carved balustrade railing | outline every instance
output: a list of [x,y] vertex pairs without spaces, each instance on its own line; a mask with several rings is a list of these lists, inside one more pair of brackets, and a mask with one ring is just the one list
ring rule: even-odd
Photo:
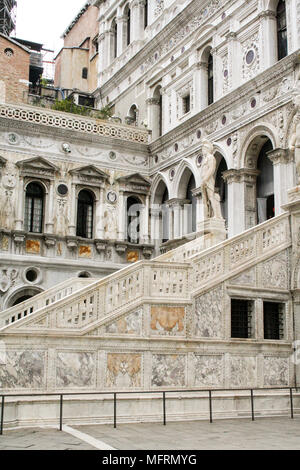
[[155,261],[182,262],[187,262],[191,257],[196,255],[202,252],[207,246],[207,241],[211,239],[211,236],[205,236],[198,238],[196,238],[190,241],[159,256],[155,258]]
[[[84,287],[65,298],[58,300],[31,313],[34,317],[38,317],[39,326],[43,325],[52,329],[64,328],[68,329],[81,328],[109,316],[114,316],[127,309],[136,302],[153,298],[164,301],[183,300],[188,298],[189,272],[190,268],[187,264],[179,263],[158,263],[150,261],[140,261],[100,280],[94,281],[92,285]],[[5,311],[0,324],[0,329],[20,320],[24,320],[24,316],[12,318],[11,312]]]
[[248,264],[268,257],[272,253],[290,246],[291,242],[289,219],[289,214],[285,213],[252,228],[232,238],[210,248],[202,251],[199,255],[192,256],[188,261],[191,263],[193,272],[192,277],[193,279],[191,289],[193,291],[198,291],[207,288],[208,284],[215,284],[243,269],[246,269]]
[[0,313],[0,328],[28,316],[37,311],[71,295],[82,288],[95,282],[95,279],[87,278],[75,278],[66,280],[59,284],[31,298]]
[[0,117],[19,121],[48,126],[56,128],[81,132],[88,134],[108,137],[133,142],[148,144],[149,138],[149,131],[129,126],[117,124],[107,121],[51,110],[46,110],[41,108],[25,105],[0,104]]

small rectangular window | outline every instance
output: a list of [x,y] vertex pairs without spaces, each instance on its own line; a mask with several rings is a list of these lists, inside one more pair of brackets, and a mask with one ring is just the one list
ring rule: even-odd
[[189,112],[190,110],[190,95],[186,95],[188,96],[183,97],[183,114],[185,114]]
[[231,299],[231,338],[252,338],[252,319],[253,305],[253,301],[237,299]]
[[279,340],[284,338],[284,304],[280,303],[272,302],[263,302],[264,324],[264,339],[270,339]]

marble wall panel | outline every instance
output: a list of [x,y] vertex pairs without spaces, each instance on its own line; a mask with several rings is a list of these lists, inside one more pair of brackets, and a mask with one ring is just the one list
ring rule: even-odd
[[195,369],[194,382],[194,386],[206,387],[217,387],[224,386],[224,359],[222,355],[202,355],[194,354],[194,365]]
[[261,264],[261,281],[262,287],[279,288],[288,289],[288,253],[286,249],[285,251],[265,262]]
[[17,388],[32,389],[42,389],[45,385],[45,369],[46,351],[31,351],[33,350],[23,351],[10,350],[6,351],[5,358],[0,365],[0,389],[13,389]]
[[245,356],[230,356],[230,386],[238,388],[247,387],[255,387],[257,384],[257,365],[255,357]]
[[197,298],[195,304],[195,323],[194,332],[195,336],[201,337],[214,338],[222,338],[223,334],[223,324],[222,320],[223,308],[223,291],[222,287],[209,291],[209,292]]
[[56,362],[56,386],[59,388],[66,388],[70,387],[74,388],[81,387],[91,387],[95,386],[95,379],[96,375],[95,371],[96,367],[95,358],[95,354],[88,352],[58,352]]
[[186,355],[168,354],[153,354],[152,359],[152,372],[151,383],[153,387],[184,387],[186,384]]
[[105,326],[105,333],[110,334],[128,334],[140,336],[142,333],[142,321],[143,311],[139,310],[131,313],[129,315],[121,317],[116,321],[110,324]]
[[263,364],[264,378],[264,386],[289,386],[289,367],[288,358],[284,357],[265,356]]
[[141,387],[142,383],[142,355],[140,354],[126,353],[122,354],[118,353],[107,353],[106,378],[106,386],[120,389],[125,388],[137,387]]
[[185,307],[165,306],[151,306],[151,320],[150,325],[151,331],[151,335],[162,335],[177,336],[181,336],[185,334]]

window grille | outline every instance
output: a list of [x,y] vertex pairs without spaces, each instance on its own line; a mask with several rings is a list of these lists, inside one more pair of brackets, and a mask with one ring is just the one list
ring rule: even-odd
[[83,189],[79,194],[78,198],[77,219],[77,236],[85,238],[92,238],[93,234],[93,207],[94,203],[93,198],[90,192]]
[[264,320],[264,339],[273,339],[278,340],[284,338],[284,304],[273,302],[263,302]]
[[251,338],[252,334],[252,318],[253,302],[248,300],[235,299],[231,299],[231,338]]

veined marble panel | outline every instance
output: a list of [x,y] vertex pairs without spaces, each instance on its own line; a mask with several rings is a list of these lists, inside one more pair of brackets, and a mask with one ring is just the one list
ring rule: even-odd
[[108,353],[107,356],[106,379],[106,387],[123,388],[140,387],[142,383],[142,355],[140,354],[127,353],[123,354],[115,353]]
[[181,336],[185,334],[185,307],[165,306],[151,306],[151,335],[160,335]]
[[165,386],[168,387],[184,387],[186,384],[186,355],[157,354],[153,354],[152,359],[152,375],[151,382],[152,386],[157,387]]
[[95,386],[95,354],[88,352],[57,352],[56,371],[56,384],[58,388],[79,387],[91,387]]
[[257,382],[257,366],[255,357],[241,356],[230,356],[230,382],[232,387],[247,387],[247,388],[256,386]]
[[45,361],[46,355],[45,351],[12,351],[6,351],[4,363],[0,365],[0,389],[12,389],[16,388],[35,389],[39,389],[45,387]]
[[110,334],[128,334],[141,336],[142,332],[142,320],[143,310],[139,310],[130,314],[122,317],[116,321],[110,324],[105,326],[105,333]]
[[224,361],[222,355],[201,355],[195,354],[194,357],[195,365],[194,386],[200,386],[219,387],[224,385]]
[[288,358],[284,357],[265,356],[263,364],[264,378],[264,386],[288,386],[289,380],[289,367]]
[[195,336],[201,337],[216,338],[222,338],[223,332],[222,319],[223,307],[222,303],[223,295],[223,291],[222,286],[209,292],[201,296],[196,299],[195,308]]

